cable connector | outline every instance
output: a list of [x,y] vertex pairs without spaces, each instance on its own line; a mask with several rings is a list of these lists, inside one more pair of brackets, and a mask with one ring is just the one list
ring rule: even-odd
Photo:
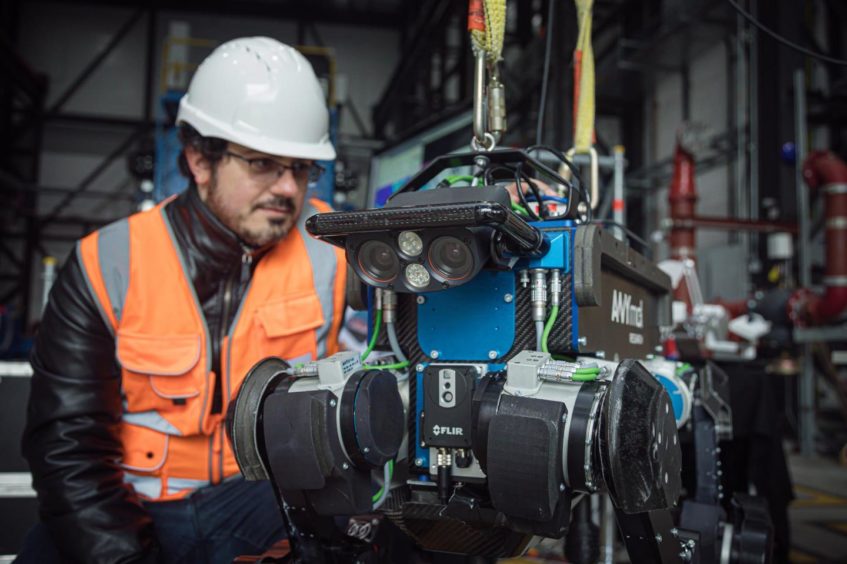
[[394,323],[396,319],[397,297],[394,291],[386,289],[382,289],[382,297],[383,319],[384,323],[389,324]]
[[562,282],[561,271],[557,269],[554,269],[550,271],[549,279],[550,278],[549,286],[550,290],[550,300],[551,306],[556,307],[561,306],[562,288]]
[[546,319],[547,293],[547,280],[546,275],[547,271],[544,269],[531,269],[532,281],[532,291],[531,296],[532,318],[534,322],[542,322]]

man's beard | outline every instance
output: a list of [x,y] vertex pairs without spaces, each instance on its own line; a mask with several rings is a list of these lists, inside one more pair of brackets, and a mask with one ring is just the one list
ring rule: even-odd
[[[209,185],[209,195],[207,205],[214,214],[222,223],[236,234],[243,242],[252,247],[257,248],[277,242],[287,235],[294,223],[296,208],[295,202],[291,198],[272,197],[252,205],[248,213],[244,215],[234,212],[227,211],[225,204],[225,198],[218,189],[217,180],[217,175],[213,173]],[[284,208],[290,210],[290,216],[286,218],[271,219],[260,228],[253,228],[247,224],[250,214],[263,207],[271,207]]]

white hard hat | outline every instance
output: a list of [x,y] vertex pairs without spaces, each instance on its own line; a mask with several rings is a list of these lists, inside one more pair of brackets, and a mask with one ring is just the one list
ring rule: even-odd
[[335,160],[336,152],[329,139],[328,128],[329,118],[323,92],[309,62],[296,49],[263,36],[232,40],[216,48],[201,64],[193,77],[186,95],[180,101],[177,123],[187,122],[204,137],[215,137],[240,144],[253,150],[279,156],[318,160]]

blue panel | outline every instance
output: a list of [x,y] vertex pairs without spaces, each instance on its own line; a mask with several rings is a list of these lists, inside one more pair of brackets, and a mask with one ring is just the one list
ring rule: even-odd
[[674,412],[675,420],[679,423],[683,416],[684,412],[684,407],[685,397],[675,381],[660,374],[653,374],[657,379],[665,388],[670,398]]
[[485,361],[489,359],[489,351],[495,350],[498,356],[505,354],[512,346],[515,336],[515,299],[505,300],[506,295],[515,296],[515,273],[511,271],[483,271],[471,281],[461,286],[444,291],[425,294],[425,303],[418,305],[418,339],[422,350],[428,355],[432,351],[438,351],[438,360],[476,360]]
[[558,269],[567,272],[571,272],[571,247],[570,243],[571,235],[571,231],[550,231],[544,230],[543,235],[547,239],[550,246],[548,252],[542,257],[530,260],[528,268]]

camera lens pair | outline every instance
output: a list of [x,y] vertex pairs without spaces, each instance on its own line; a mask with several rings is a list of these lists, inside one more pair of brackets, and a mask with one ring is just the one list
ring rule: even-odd
[[[462,280],[474,271],[474,258],[470,247],[456,236],[439,236],[430,243],[427,254],[427,262],[435,273],[446,280]],[[401,258],[391,245],[382,240],[372,240],[364,243],[358,251],[358,261],[363,272],[378,283],[390,283],[401,273]],[[404,272],[407,284],[415,288],[424,288],[428,286],[431,279],[429,271],[420,263],[413,262],[406,265]],[[403,254],[410,257],[418,257],[423,251],[423,241],[415,232],[405,231],[398,236],[398,247]]]

